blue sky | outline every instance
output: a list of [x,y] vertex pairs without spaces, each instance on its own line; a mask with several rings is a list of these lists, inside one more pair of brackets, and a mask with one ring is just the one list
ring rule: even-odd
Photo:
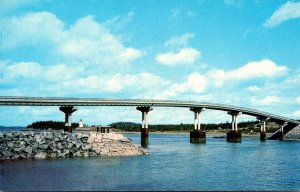
[[[105,1],[89,0],[2,0],[0,6],[0,96],[37,96],[103,98],[124,98],[188,100],[229,104],[257,109],[293,118],[300,119],[300,1],[265,0],[260,1],[234,0],[215,1],[205,0],[172,1],[128,0]],[[81,119],[88,124],[106,124],[117,121],[140,121],[140,113],[133,107],[81,107],[73,116],[73,121],[77,122]],[[2,107],[0,118],[0,125],[27,125],[33,121],[46,120],[63,120],[63,114],[55,107]],[[154,124],[163,123],[193,123],[193,113],[186,109],[155,108],[150,114],[149,122]],[[205,110],[201,117],[203,122],[229,122],[231,117],[224,112]],[[255,118],[242,115],[239,120],[253,120]]]

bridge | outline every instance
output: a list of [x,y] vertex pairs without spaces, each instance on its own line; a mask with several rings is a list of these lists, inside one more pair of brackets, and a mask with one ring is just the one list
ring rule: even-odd
[[142,112],[142,117],[141,140],[146,146],[148,142],[148,113],[155,107],[175,107],[188,108],[193,111],[195,116],[194,129],[190,134],[190,141],[193,143],[205,143],[206,139],[205,130],[202,130],[200,124],[200,113],[206,109],[226,111],[232,116],[231,130],[227,134],[227,141],[232,142],[241,142],[241,133],[237,126],[237,116],[243,114],[253,116],[260,120],[261,124],[261,134],[260,138],[262,141],[266,140],[266,127],[265,125],[266,121],[270,121],[278,123],[280,126],[279,130],[274,133],[269,139],[278,140],[284,140],[284,135],[294,128],[300,125],[299,121],[289,118],[270,113],[248,108],[230,105],[202,102],[189,101],[169,100],[136,99],[110,99],[88,98],[71,98],[49,97],[24,97],[0,96],[0,106],[58,106],[61,111],[65,113],[65,131],[71,132],[71,119],[72,113],[76,111],[78,106],[135,106],[138,110]]

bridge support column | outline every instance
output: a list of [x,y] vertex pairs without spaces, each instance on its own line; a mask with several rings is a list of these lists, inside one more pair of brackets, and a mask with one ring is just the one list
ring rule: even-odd
[[138,109],[137,110],[141,111],[142,113],[142,120],[141,137],[141,146],[146,148],[148,145],[148,131],[149,133],[148,128],[148,112],[152,110],[153,109],[149,106],[140,106],[136,108]]
[[284,139],[284,127],[289,123],[285,122],[280,124],[279,136],[278,140],[279,138],[279,141],[283,141]]
[[66,132],[70,132],[71,134],[72,130],[72,126],[71,128],[72,122],[72,113],[78,109],[72,106],[62,106],[58,109],[61,111],[65,113],[65,124],[64,131]]
[[260,118],[256,118],[260,121],[260,128],[261,126],[260,133],[260,141],[266,141],[266,121],[270,119],[271,118],[266,117],[268,118],[264,117],[258,117]]
[[230,129],[227,133],[227,142],[241,142],[241,139],[242,135],[240,130],[238,130],[237,121],[237,116],[243,113],[235,111],[229,111],[228,114],[230,114],[232,117],[231,131]]
[[194,112],[194,130],[190,132],[190,143],[206,143],[206,133],[204,129],[201,129],[200,117],[200,113],[204,110],[205,110],[205,108],[201,108],[193,107],[189,109]]

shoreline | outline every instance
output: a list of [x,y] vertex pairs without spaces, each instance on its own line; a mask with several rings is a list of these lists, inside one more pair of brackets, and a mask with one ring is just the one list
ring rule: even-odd
[[[149,133],[154,134],[188,134],[191,132],[183,131],[162,131],[164,132],[157,131],[153,132],[149,131]],[[209,131],[205,133],[208,135],[206,136],[226,136],[227,133],[225,132],[221,132]],[[242,135],[246,136],[250,136],[252,137],[256,136],[260,136],[260,133],[242,133]],[[128,134],[140,134],[140,132],[132,132],[120,131],[115,133]],[[267,134],[271,134],[273,133],[269,133]]]

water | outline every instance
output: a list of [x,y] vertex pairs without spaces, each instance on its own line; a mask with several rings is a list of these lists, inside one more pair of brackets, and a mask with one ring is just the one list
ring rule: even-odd
[[[150,155],[134,157],[99,158],[82,158],[47,160],[24,160],[13,162],[2,162],[0,176],[0,190],[300,190],[300,142],[284,142],[274,141],[260,142],[258,137],[243,137],[242,143],[227,143],[225,139],[219,139],[208,137],[205,145],[189,144],[189,134],[158,134],[150,133],[149,144]],[[127,134],[126,136],[133,139],[134,143],[139,143],[140,134]]]

